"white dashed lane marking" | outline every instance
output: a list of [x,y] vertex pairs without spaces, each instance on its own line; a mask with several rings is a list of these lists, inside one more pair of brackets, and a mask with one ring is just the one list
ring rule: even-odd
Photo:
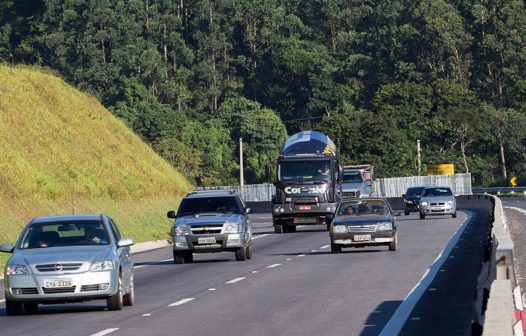
[[91,335],[92,336],[104,336],[109,334],[117,330],[119,330],[119,328],[109,328],[111,329],[106,329],[95,334]]
[[263,235],[253,236],[252,239],[256,239],[270,235],[268,234],[261,234]]
[[240,278],[236,278],[232,280],[226,282],[226,284],[232,284],[240,281],[246,278],[244,277],[238,277]]
[[306,254],[301,254],[296,257],[304,257],[305,255]]
[[319,248],[321,249],[325,249],[331,246],[329,245],[325,245]]
[[274,268],[279,266],[282,265],[281,263],[277,263],[277,264],[270,265],[265,268]]
[[182,305],[195,299],[196,298],[186,298],[184,299],[183,299],[174,303],[170,304],[169,307],[178,306]]

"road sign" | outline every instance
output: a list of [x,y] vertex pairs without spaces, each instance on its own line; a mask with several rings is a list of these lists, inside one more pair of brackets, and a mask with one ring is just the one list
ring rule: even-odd
[[516,180],[517,179],[514,175],[514,177],[511,177],[510,182],[510,184],[514,187],[518,186],[517,185]]
[[454,165],[452,164],[441,164],[437,165],[429,165],[427,169],[427,174],[428,176],[433,175],[453,175],[454,173]]

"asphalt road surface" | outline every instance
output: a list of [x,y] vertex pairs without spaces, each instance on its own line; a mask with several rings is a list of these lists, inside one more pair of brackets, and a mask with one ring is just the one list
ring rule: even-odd
[[501,199],[506,219],[514,245],[514,265],[517,281],[520,285],[522,289],[526,289],[526,252],[524,248],[520,248],[526,240],[526,197],[503,197]]
[[192,264],[173,265],[171,248],[166,248],[135,255],[135,275],[136,305],[119,311],[106,311],[105,300],[63,305],[41,305],[39,314],[9,317],[5,316],[5,303],[0,295],[0,335],[98,335],[149,335],[363,335],[470,335],[471,307],[474,284],[482,258],[482,245],[486,232],[479,213],[458,212],[458,219],[442,216],[419,220],[416,213],[398,218],[399,232],[398,252],[389,252],[387,247],[344,249],[342,254],[334,255],[330,253],[328,232],[321,226],[303,226],[295,233],[274,235],[269,214],[251,214],[254,230],[253,259],[236,263],[234,253],[196,254]]

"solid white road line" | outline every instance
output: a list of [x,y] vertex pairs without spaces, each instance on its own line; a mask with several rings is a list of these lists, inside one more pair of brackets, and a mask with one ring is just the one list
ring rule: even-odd
[[119,330],[119,328],[112,328],[104,330],[90,336],[102,336],[107,335],[117,330]]
[[261,234],[263,235],[253,236],[252,239],[256,239],[270,235],[268,234]]
[[5,301],[3,298],[1,301],[0,299],[0,303],[6,302]]
[[[380,336],[398,335],[404,325],[408,319],[411,313],[423,294],[429,286],[447,259],[453,248],[458,242],[459,238],[472,218],[472,213],[468,211],[468,216],[453,236],[446,246],[440,253],[430,267],[426,271],[419,282],[414,287],[399,306],[388,322],[384,327],[379,335]],[[411,318],[411,320],[415,320],[417,318]]]
[[303,257],[307,255],[304,254],[299,254],[301,255],[297,255],[297,257]]
[[282,265],[281,263],[277,263],[277,264],[270,265],[265,268],[274,268],[279,266]]
[[247,277],[240,277],[236,278],[226,282],[226,284],[232,284],[240,281],[245,279]]
[[134,269],[137,269],[153,265],[155,265],[166,262],[174,260],[172,259],[164,259],[166,260],[162,260],[145,264],[142,265],[134,266]]
[[177,306],[182,305],[195,299],[196,298],[187,298],[183,299],[169,305],[169,307]]
[[329,245],[325,245],[319,248],[321,249],[325,249],[331,246]]

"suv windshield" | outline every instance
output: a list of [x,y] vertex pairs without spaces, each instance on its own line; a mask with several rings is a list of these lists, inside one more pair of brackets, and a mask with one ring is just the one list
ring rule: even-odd
[[359,183],[363,182],[362,176],[361,172],[357,171],[351,172],[350,171],[346,172],[344,170],[343,177],[343,182],[352,183]]
[[243,214],[239,203],[234,196],[225,196],[223,197],[215,197],[185,198],[181,203],[178,210],[178,216],[182,216],[198,214],[203,213],[226,213]]
[[448,188],[428,188],[426,189],[425,189],[422,196],[426,197],[433,196],[452,196],[452,193],[450,189]]
[[321,161],[318,160],[314,161],[282,161],[279,165],[279,180],[281,181],[313,179],[318,180],[324,180],[328,181],[332,178],[331,163],[329,160],[323,160]]
[[21,249],[56,247],[90,245],[109,245],[109,238],[107,232],[102,222],[91,220],[83,220],[81,221],[65,221],[38,223],[34,223],[28,227],[24,234],[20,244]]

